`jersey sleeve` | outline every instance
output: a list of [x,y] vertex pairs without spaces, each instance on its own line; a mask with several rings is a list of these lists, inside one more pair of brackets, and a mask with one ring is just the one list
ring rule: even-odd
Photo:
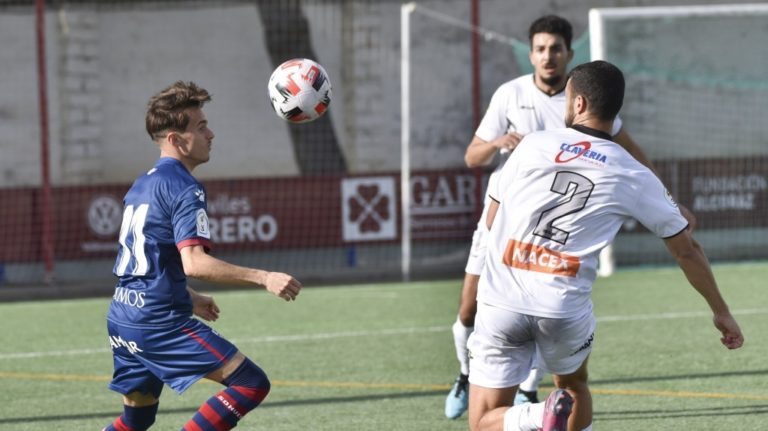
[[207,214],[207,205],[205,191],[200,185],[194,185],[185,189],[174,202],[171,216],[176,247],[180,250],[185,247],[193,245],[202,245],[208,250],[211,248],[209,220]]
[[681,214],[677,204],[658,178],[650,172],[647,173],[648,178],[639,192],[632,215],[642,224],[648,229],[660,238],[668,238],[676,235],[688,227],[688,222]]
[[504,191],[514,179],[517,174],[518,166],[523,154],[527,148],[527,145],[521,145],[529,139],[525,136],[517,146],[514,152],[509,153],[508,157],[498,170],[493,173],[489,179],[488,188],[488,193],[489,197],[497,202],[501,202]]
[[485,114],[482,119],[475,133],[476,136],[487,142],[491,141],[506,133],[508,127],[506,114],[509,97],[511,97],[511,92],[507,91],[503,91],[501,86],[493,95]]

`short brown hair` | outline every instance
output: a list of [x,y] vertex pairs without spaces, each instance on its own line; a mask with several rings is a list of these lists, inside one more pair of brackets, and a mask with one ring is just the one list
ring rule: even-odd
[[207,102],[211,101],[211,96],[208,91],[198,86],[193,82],[177,81],[150,98],[145,119],[147,132],[153,140],[163,137],[162,132],[169,130],[180,132],[186,130],[190,119],[185,110],[189,108],[200,108]]

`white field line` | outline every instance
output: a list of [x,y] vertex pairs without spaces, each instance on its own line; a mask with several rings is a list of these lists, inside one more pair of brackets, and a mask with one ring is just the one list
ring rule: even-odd
[[[347,331],[323,333],[267,336],[247,338],[232,338],[232,342],[238,344],[251,343],[296,342],[358,337],[402,335],[442,332],[450,332],[450,326],[432,326],[430,327],[415,327],[372,330]],[[678,312],[651,314],[603,316],[597,318],[598,322],[643,321],[692,318],[697,317],[707,317],[712,314],[703,310],[693,312]],[[72,356],[98,354],[104,354],[110,351],[106,348],[92,348],[88,349],[59,350],[7,353],[0,353],[0,360]],[[732,315],[743,315],[768,314],[768,308],[733,310]]]

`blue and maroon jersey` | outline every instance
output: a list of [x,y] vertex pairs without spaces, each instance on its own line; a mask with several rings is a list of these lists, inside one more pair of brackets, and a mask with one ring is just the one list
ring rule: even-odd
[[158,327],[174,325],[186,321],[192,314],[191,298],[186,289],[187,284],[179,250],[186,246],[198,244],[210,248],[210,234],[205,189],[177,159],[161,158],[150,171],[136,179],[124,199],[124,210],[119,239],[120,246],[113,272],[119,278],[107,317],[111,321],[120,324],[145,327]]

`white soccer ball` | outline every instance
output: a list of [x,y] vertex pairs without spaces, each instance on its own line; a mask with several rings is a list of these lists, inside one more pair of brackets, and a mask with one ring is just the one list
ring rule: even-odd
[[288,60],[277,67],[270,77],[268,84],[268,90],[271,103],[277,115],[284,120],[294,123],[302,123],[312,121],[323,115],[330,104],[332,92],[331,85],[326,72],[322,66],[312,60],[299,58]]

